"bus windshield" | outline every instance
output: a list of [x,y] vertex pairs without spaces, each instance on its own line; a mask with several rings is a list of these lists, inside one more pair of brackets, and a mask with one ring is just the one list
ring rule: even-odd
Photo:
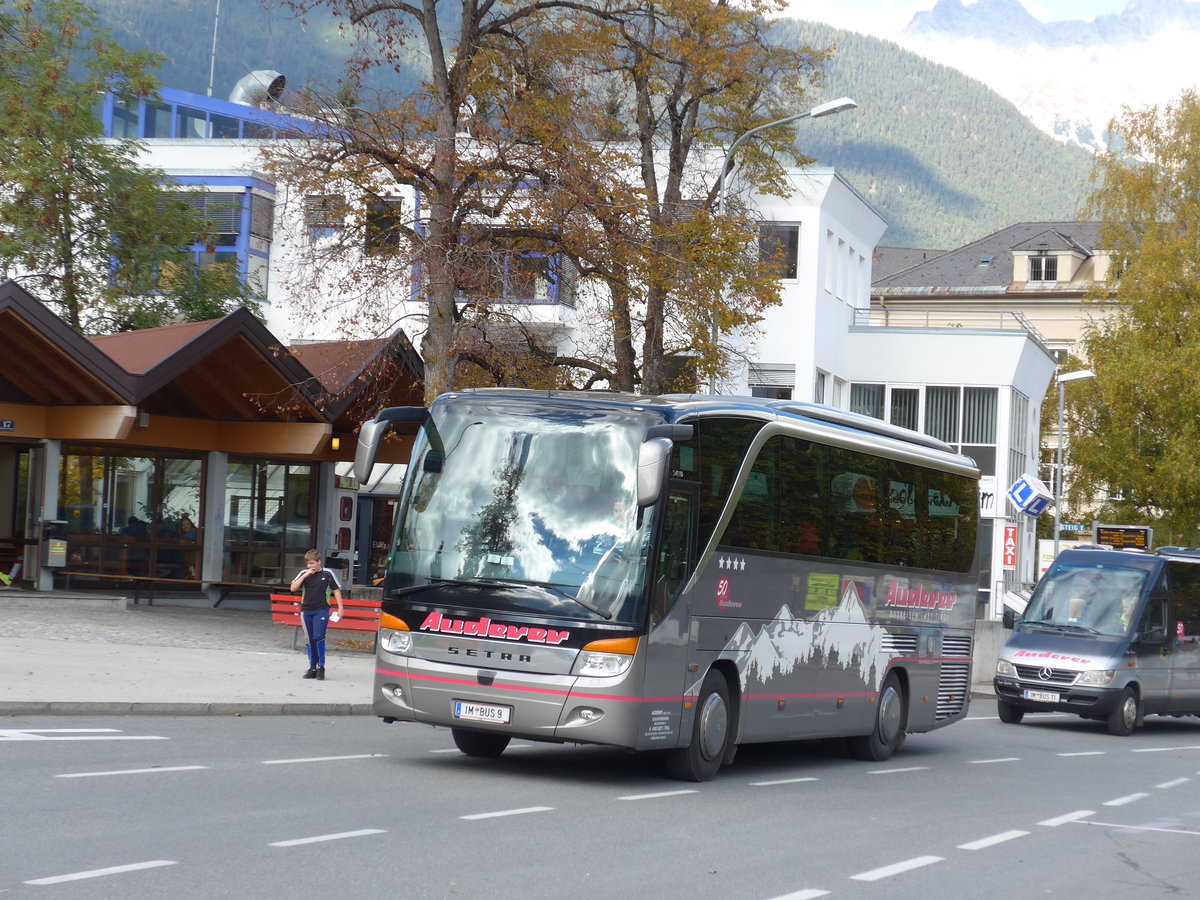
[[639,526],[636,493],[638,449],[648,426],[662,420],[626,409],[612,412],[523,403],[506,406],[502,397],[462,395],[434,403],[414,448],[397,522],[397,541],[385,586],[387,596],[406,595],[412,603],[453,603],[460,607],[635,624],[644,616],[645,550],[653,521],[648,509]]
[[1043,576],[1023,616],[1023,625],[1068,633],[1115,636],[1125,635],[1148,576],[1146,569],[1099,564],[1059,564]]

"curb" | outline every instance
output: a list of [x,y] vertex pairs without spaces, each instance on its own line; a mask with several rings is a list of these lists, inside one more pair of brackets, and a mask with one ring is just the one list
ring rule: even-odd
[[179,716],[217,715],[240,716],[265,715],[307,715],[326,716],[367,715],[372,713],[372,705],[368,703],[273,703],[221,702],[207,703],[137,702],[19,701],[15,702],[0,702],[0,716],[55,715],[156,715]]

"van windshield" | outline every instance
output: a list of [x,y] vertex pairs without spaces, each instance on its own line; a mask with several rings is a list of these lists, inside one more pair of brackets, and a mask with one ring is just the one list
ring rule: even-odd
[[1119,636],[1127,634],[1136,617],[1137,609],[1148,573],[1143,569],[1100,564],[1061,564],[1052,568],[1040,581],[1023,616],[1023,625],[1067,632]]

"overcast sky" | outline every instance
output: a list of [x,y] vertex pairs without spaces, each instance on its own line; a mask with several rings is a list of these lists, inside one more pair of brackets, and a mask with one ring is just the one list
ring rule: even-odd
[[[826,0],[791,0],[788,15],[795,18],[820,21],[849,30],[881,35],[893,34],[902,30],[916,12],[932,9],[937,0],[837,0],[831,3]],[[1021,0],[1023,6],[1036,18],[1044,22],[1078,19],[1091,19],[1098,15],[1121,12],[1125,8],[1127,0]]]

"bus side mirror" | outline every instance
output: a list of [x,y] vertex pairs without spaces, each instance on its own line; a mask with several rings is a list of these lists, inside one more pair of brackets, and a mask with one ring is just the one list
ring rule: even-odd
[[426,412],[425,407],[392,407],[380,411],[375,418],[362,423],[359,431],[354,464],[354,475],[360,483],[365,485],[369,479],[383,435],[391,424],[420,424],[424,419]]
[[670,439],[660,437],[647,440],[640,444],[637,473],[637,501],[639,508],[650,506],[658,500],[660,494],[666,467],[669,461],[673,445]]

